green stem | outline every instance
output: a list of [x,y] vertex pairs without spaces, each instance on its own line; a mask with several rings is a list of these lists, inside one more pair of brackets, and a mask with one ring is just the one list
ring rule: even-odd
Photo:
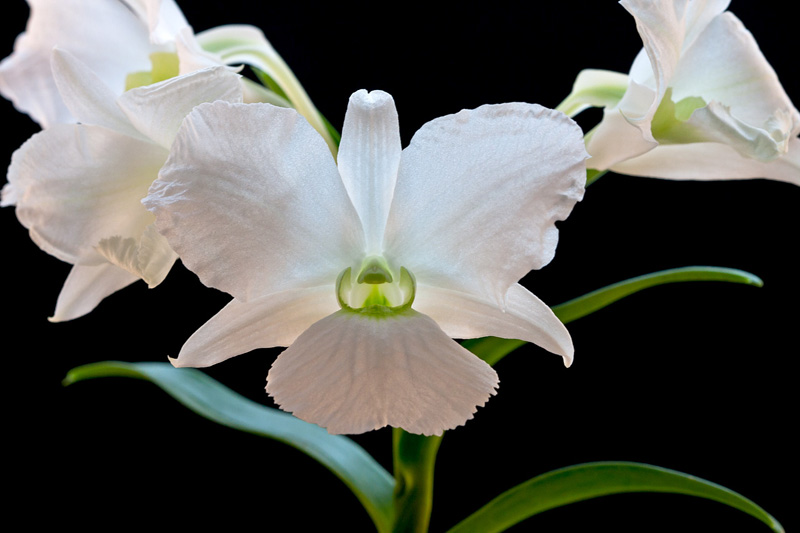
[[608,170],[599,171],[595,169],[587,168],[587,178],[585,186],[587,187],[596,181],[608,172]]
[[393,428],[393,455],[395,486],[393,498],[394,506],[394,521],[392,532],[399,533],[427,533],[432,507],[434,462],[442,437],[438,436],[429,437],[408,433],[398,428]]

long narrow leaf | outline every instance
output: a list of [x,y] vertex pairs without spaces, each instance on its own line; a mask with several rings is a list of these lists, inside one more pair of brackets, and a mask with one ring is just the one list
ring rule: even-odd
[[[694,281],[718,281],[745,284],[759,287],[763,285],[762,280],[753,274],[740,270],[720,267],[698,266],[692,266],[656,272],[622,281],[599,289],[553,307],[553,312],[565,324],[593,313],[623,298],[647,288],[670,283]],[[463,346],[492,366],[514,350],[527,343],[519,340],[490,337],[462,340]]]
[[737,269],[703,266],[686,267],[660,271],[626,280],[604,287],[553,307],[555,314],[565,323],[581,318],[625,297],[647,288],[669,283],[696,281],[718,281],[745,284],[759,287],[763,285],[762,280],[753,274]]
[[66,385],[91,378],[115,376],[145,379],[157,385],[187,407],[210,420],[229,427],[281,441],[300,450],[329,469],[349,487],[366,509],[380,532],[388,531],[391,527],[394,483],[393,477],[384,469],[363,449],[350,439],[339,435],[332,435],[322,428],[305,422],[279,410],[263,406],[244,398],[198,370],[173,367],[167,363],[128,363],[109,361],[81,366],[71,370],[64,381]]
[[683,494],[714,500],[749,514],[760,520],[777,533],[783,533],[784,529],[777,520],[750,500],[724,487],[684,473],[640,463],[620,462],[600,462],[576,465],[552,471],[536,477],[513,488],[499,496],[451,529],[448,533],[466,533],[470,532],[493,533],[500,532],[536,514],[565,505],[607,495],[637,492],[654,492]]

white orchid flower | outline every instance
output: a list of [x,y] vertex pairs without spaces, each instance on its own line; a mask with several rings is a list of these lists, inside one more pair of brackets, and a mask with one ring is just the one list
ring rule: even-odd
[[564,219],[583,194],[586,155],[580,128],[563,114],[534,105],[520,103],[486,106],[437,119],[425,124],[402,151],[394,100],[383,91],[353,93],[346,113],[337,165],[318,134],[295,111],[265,104],[233,105],[220,102],[199,106],[185,119],[168,161],[143,202],[155,215],[158,229],[205,284],[226,291],[235,298],[187,341],[173,365],[205,367],[260,347],[288,346],[269,370],[267,391],[283,409],[336,433],[359,433],[389,425],[428,435],[461,425],[495,392],[498,382],[496,371],[451,339],[493,335],[533,342],[571,362],[574,352],[568,331],[547,306],[517,282],[523,275],[550,262],[557,243],[556,221]]
[[587,148],[591,156],[586,166],[599,170],[611,170],[624,174],[676,179],[725,179],[762,177],[800,184],[800,115],[784,91],[774,71],[764,57],[752,35],[732,13],[725,11],[730,0],[621,0],[621,4],[634,16],[644,47],[635,59],[628,76],[609,71],[587,70],[580,73],[571,94],[559,108],[572,116],[588,106],[605,106],[603,120],[587,137]]
[[28,114],[44,128],[57,123],[70,123],[76,120],[60,97],[50,69],[50,54],[55,45],[71,53],[95,71],[99,79],[117,95],[131,88],[153,83],[210,66],[247,64],[256,67],[271,77],[286,95],[290,101],[244,78],[245,101],[262,101],[296,107],[326,139],[333,150],[335,145],[318,112],[295,76],[258,28],[245,25],[226,25],[195,34],[174,0],[27,0],[31,11],[26,30],[16,40],[13,53],[0,63],[0,93],[13,102],[17,109]]
[[171,144],[183,119],[195,105],[219,99],[234,102],[241,102],[241,88],[238,75],[224,67],[206,69],[145,87],[130,90],[118,97],[83,63],[69,53],[56,49],[53,53],[53,75],[65,105],[81,124],[56,124],[36,134],[14,153],[8,173],[9,182],[2,190],[2,206],[16,205],[18,220],[28,228],[33,241],[46,252],[74,265],[58,298],[53,321],[68,320],[88,313],[106,296],[140,278],[153,288],[164,279],[177,256],[153,225],[154,217],[140,203],[167,158]]

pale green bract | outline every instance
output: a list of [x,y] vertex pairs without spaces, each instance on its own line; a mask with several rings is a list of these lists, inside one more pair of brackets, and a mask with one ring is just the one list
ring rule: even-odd
[[516,281],[552,260],[557,240],[556,221],[564,219],[583,194],[585,152],[580,128],[563,114],[531,104],[498,104],[435,119],[422,127],[405,150],[401,149],[395,101],[383,91],[353,93],[345,117],[337,163],[310,125],[293,110],[264,104],[234,105],[221,102],[200,106],[186,119],[167,162],[143,203],[156,215],[156,225],[185,263],[205,284],[230,293],[235,299],[189,339],[173,363],[177,366],[205,367],[259,347],[288,346],[269,371],[267,391],[283,409],[336,433],[360,433],[388,425],[430,436],[462,424],[495,393],[498,382],[496,371],[451,339],[493,336],[531,341],[571,362],[574,350],[567,330],[548,307]]

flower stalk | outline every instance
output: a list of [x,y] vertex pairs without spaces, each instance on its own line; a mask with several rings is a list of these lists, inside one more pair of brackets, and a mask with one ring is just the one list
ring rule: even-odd
[[393,428],[393,458],[395,485],[393,497],[394,521],[392,533],[424,533],[428,531],[433,499],[433,480],[435,459],[443,436],[434,436],[430,437],[409,433],[399,428]]

